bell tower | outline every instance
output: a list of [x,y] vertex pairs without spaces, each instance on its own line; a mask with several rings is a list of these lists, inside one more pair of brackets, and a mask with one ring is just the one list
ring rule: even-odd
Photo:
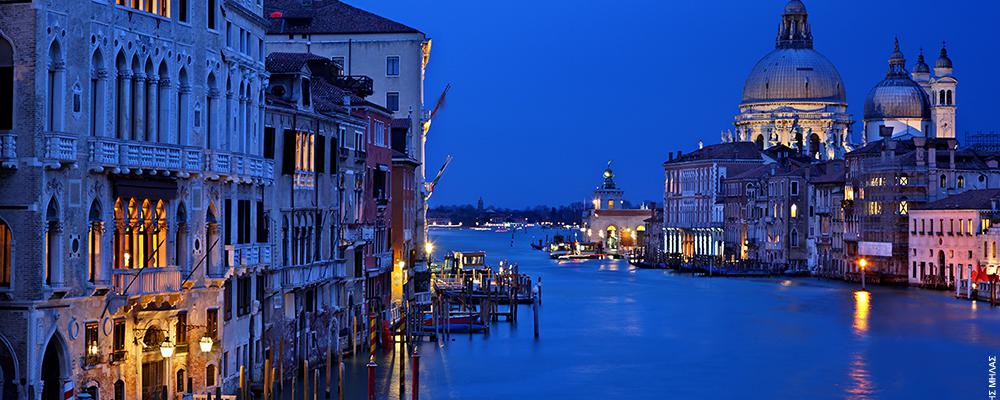
[[608,165],[603,174],[603,182],[594,192],[593,206],[595,210],[610,209],[616,209],[622,207],[623,190],[617,188],[614,179],[614,174],[611,168],[612,161],[608,160]]
[[932,117],[934,129],[934,137],[943,138],[954,138],[956,134],[955,128],[957,103],[956,96],[957,80],[953,75],[953,64],[947,53],[948,52],[943,42],[942,47],[934,68],[934,76],[931,81],[929,97],[932,105]]

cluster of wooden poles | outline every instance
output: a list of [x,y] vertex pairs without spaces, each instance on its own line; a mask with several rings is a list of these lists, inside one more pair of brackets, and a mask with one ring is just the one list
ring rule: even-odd
[[[452,333],[454,317],[461,319],[469,325],[462,330],[471,333],[488,330],[487,322],[498,322],[502,316],[507,321],[517,321],[519,304],[532,304],[535,337],[539,337],[538,308],[541,302],[541,277],[535,285],[531,277],[518,271],[516,265],[496,271],[489,267],[483,269],[435,274],[432,278],[435,294],[430,312],[432,332],[423,332],[435,338],[448,338]],[[476,324],[474,320],[477,315],[481,324]]]

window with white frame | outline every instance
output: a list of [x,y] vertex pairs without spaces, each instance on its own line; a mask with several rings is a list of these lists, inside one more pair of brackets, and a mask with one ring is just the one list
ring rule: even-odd
[[392,77],[399,76],[400,59],[399,56],[386,56],[386,75]]

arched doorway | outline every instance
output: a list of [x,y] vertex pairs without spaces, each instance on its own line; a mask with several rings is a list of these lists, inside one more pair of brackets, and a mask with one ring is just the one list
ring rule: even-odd
[[815,133],[813,133],[809,136],[808,155],[811,158],[817,158],[817,156],[820,152],[821,148],[821,144],[820,137]]
[[17,362],[13,352],[5,338],[0,335],[0,400],[9,400],[18,399],[18,379]]
[[606,228],[606,245],[608,252],[613,253],[617,251],[619,242],[618,231],[617,227],[611,225]]
[[944,282],[945,276],[945,270],[946,266],[945,257],[943,250],[939,250],[938,255],[938,269],[937,271],[940,282]]
[[41,365],[42,397],[43,400],[62,400],[64,391],[63,388],[63,381],[67,373],[64,368],[65,364],[65,354],[62,340],[58,334],[54,334],[50,339],[43,356]]

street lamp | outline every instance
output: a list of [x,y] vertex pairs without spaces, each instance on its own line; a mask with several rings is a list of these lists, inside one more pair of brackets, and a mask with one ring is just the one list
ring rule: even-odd
[[861,258],[858,262],[858,264],[861,270],[861,278],[862,290],[866,292],[865,281],[865,271],[868,264],[868,263],[867,259],[863,258]]
[[160,352],[163,358],[171,358],[174,353],[175,347],[173,343],[171,343],[169,339],[164,339],[160,346]]
[[200,339],[199,344],[200,350],[204,353],[208,353],[212,351],[213,346],[214,342],[212,338],[208,336],[204,336]]

